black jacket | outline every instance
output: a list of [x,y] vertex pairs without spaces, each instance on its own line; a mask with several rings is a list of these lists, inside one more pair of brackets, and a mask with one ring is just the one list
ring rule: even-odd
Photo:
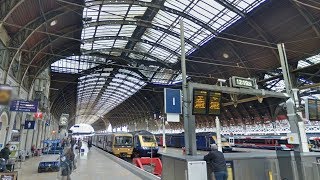
[[208,163],[213,172],[227,171],[226,170],[226,162],[223,153],[217,150],[214,150],[208,153],[208,154],[204,156],[204,160]]
[[8,160],[11,152],[10,152],[9,148],[5,147],[1,150],[0,154],[1,158],[5,158],[3,159]]

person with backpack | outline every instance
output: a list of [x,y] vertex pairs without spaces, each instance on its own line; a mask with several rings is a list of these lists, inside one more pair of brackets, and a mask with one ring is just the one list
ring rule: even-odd
[[216,180],[227,180],[228,177],[226,163],[224,156],[222,152],[218,151],[218,148],[216,144],[211,144],[211,150],[208,154],[204,156],[204,159],[207,163],[209,167],[207,168],[211,170],[210,172],[211,178],[214,176]]

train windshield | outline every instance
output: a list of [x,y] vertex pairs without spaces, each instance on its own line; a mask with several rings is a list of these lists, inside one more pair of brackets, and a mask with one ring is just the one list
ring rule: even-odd
[[117,136],[115,137],[115,141],[114,145],[118,145],[123,146],[132,145],[132,137],[128,136]]
[[222,137],[221,140],[221,142],[228,142],[226,138]]
[[149,135],[150,136],[143,135],[142,138],[143,141],[146,142],[156,142],[155,138],[153,137],[155,136]]

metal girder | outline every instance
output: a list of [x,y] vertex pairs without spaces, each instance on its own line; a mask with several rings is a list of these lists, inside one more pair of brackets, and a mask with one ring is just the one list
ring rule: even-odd
[[153,65],[165,68],[164,64],[157,61],[150,61],[141,59],[137,59],[128,57],[123,57],[110,55],[99,52],[92,52],[94,53],[89,53],[88,55],[100,57],[106,58],[107,60],[120,61],[120,62],[125,61],[129,63],[134,62],[136,62],[139,66],[140,64],[147,65]]
[[[148,7],[145,12],[143,16],[142,15],[141,20],[149,22],[149,21],[151,22],[158,13],[159,9],[151,7]],[[140,27],[136,27],[131,37],[138,39],[142,39],[141,38],[148,28],[144,27],[138,26]],[[131,41],[130,41],[126,44],[125,48],[128,49],[133,49],[135,46],[137,42]],[[160,6],[163,6],[165,2],[165,0],[152,0],[151,2],[152,4],[156,4]],[[122,53],[121,56],[129,56],[129,53]],[[131,5],[132,7],[132,4]]]
[[316,34],[318,38],[319,36],[320,38],[320,27],[318,23],[314,23],[314,21],[316,21],[312,16],[306,9],[296,2],[292,0],[291,1],[293,5],[299,12],[304,18],[307,22],[312,28]]
[[[10,42],[10,47],[12,47],[16,48],[16,50],[11,52],[10,54],[12,59],[8,68],[7,70],[8,74],[9,72],[14,61],[14,60],[21,50],[22,48],[25,44],[30,38],[36,32],[44,25],[49,21],[53,20],[70,12],[74,10],[74,8],[70,7],[66,9],[65,10],[66,6],[47,12],[43,15],[36,19],[31,22],[24,27],[22,27],[20,31],[13,37],[12,38]],[[5,77],[5,82],[7,78],[8,77]]]
[[[112,80],[119,71],[119,68],[115,68],[117,69],[113,69],[112,71],[108,77],[109,77],[105,82],[103,86],[100,90],[98,94],[90,107],[88,107],[89,103],[87,103],[87,105],[85,109],[84,114],[87,114],[88,110],[91,111],[95,107],[102,96],[104,92],[108,86],[111,81],[112,83]],[[93,94],[93,92],[91,92],[90,98],[87,99],[91,99],[91,98]],[[81,99],[80,104],[83,98],[81,96]],[[98,82],[99,81],[96,81],[96,86]]]
[[145,56],[149,58],[154,59],[155,61],[160,63],[167,68],[171,68],[171,65],[158,58],[147,53],[134,50],[129,49],[115,48],[102,48],[104,49],[91,50],[87,50],[83,51],[84,56],[85,55],[97,52],[101,53],[106,52],[129,52],[131,53],[140,55]]
[[[85,70],[81,71],[80,74],[84,74],[84,75],[88,74],[92,74],[91,73],[96,71],[96,70],[105,68],[110,67],[115,68],[119,68],[119,66],[118,65],[106,64],[105,65],[103,64],[101,65],[99,65],[95,67]],[[124,67],[120,69],[126,69],[136,73],[141,76],[142,80],[146,81],[147,79],[145,75],[140,72],[140,71],[133,67],[132,68],[130,67]]]
[[[102,37],[97,37],[85,39],[82,41],[85,43],[90,43],[95,41],[104,40],[125,40],[133,42],[139,42],[148,44],[153,46],[158,47],[168,52],[177,56],[180,56],[180,54],[169,48],[158,43],[157,43],[143,39],[139,39],[131,37],[121,36],[100,36]],[[126,49],[128,49],[127,47]]]
[[[149,23],[141,21],[123,20],[104,20],[106,21],[92,22],[87,23],[88,27],[92,27],[106,25],[133,25],[140,26],[148,28],[150,28],[161,31],[167,34],[171,35],[175,37],[180,38],[180,34],[174,32],[159,26],[154,25],[151,23]],[[191,41],[192,40],[186,39],[185,41],[192,46],[198,49],[199,47],[199,46]]]
[[[225,0],[214,0],[226,8],[234,12],[239,15],[243,18],[246,18],[248,20],[248,24],[261,36],[267,44],[268,46],[273,47],[271,43],[270,42],[270,37],[268,37],[264,31],[255,23],[257,22],[252,21],[250,17],[246,16],[248,15],[246,14],[230,3]],[[272,51],[276,58],[279,59],[278,54],[273,48]]]
[[0,21],[6,21],[9,16],[10,18],[11,13],[22,3],[25,1],[23,0],[3,0],[0,5]]
[[[21,84],[22,84],[30,66],[34,61],[38,55],[42,53],[44,49],[45,49],[57,41],[61,38],[65,37],[69,37],[69,35],[74,33],[75,32],[80,30],[77,30],[69,32],[62,37],[56,36],[50,39],[49,38],[45,38],[45,39],[39,42],[32,48],[30,54],[29,52],[27,60],[30,60],[26,69],[23,74],[20,85]],[[65,28],[62,30],[71,29],[72,29],[76,26],[73,26]]]

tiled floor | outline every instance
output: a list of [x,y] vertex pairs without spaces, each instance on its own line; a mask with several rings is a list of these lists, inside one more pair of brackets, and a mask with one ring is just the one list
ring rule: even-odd
[[[113,161],[103,154],[94,148],[91,149],[86,156],[82,156],[77,158],[77,168],[71,175],[71,180],[130,180],[138,180],[142,179],[133,174],[129,171]],[[38,173],[37,169],[39,161],[41,161],[43,157],[36,157],[25,161],[22,165],[22,169],[18,169],[19,174],[18,179],[21,180],[51,180],[62,179],[59,177],[59,173]]]

